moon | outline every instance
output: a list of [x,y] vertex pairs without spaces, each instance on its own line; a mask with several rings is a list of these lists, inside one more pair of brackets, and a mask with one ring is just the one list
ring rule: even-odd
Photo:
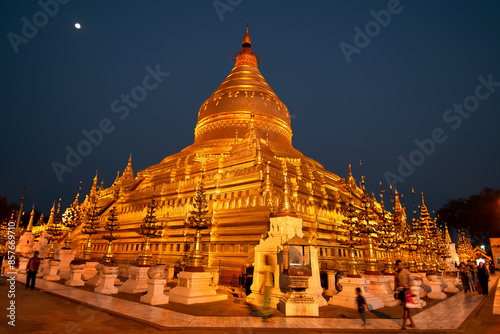
[[81,27],[80,23],[75,23],[75,25],[74,25],[76,29],[81,29]]

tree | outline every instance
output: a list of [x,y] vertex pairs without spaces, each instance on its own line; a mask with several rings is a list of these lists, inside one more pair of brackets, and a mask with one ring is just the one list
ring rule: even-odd
[[479,193],[466,198],[452,199],[437,211],[438,217],[438,224],[443,227],[445,223],[449,226],[457,230],[462,229],[470,235],[474,246],[483,245],[489,245],[489,237],[500,237],[500,189],[485,188]]

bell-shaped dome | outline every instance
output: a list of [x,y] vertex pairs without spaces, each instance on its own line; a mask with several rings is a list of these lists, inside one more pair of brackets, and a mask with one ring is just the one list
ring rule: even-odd
[[244,137],[251,123],[257,138],[269,139],[270,146],[279,151],[298,152],[292,148],[291,140],[292,134],[289,112],[287,108],[280,100],[268,84],[258,69],[257,59],[251,49],[251,43],[247,28],[242,45],[242,49],[236,59],[235,66],[227,77],[211,96],[204,102],[199,111],[197,124],[195,128],[195,141],[192,146],[218,147],[233,144],[236,136]]

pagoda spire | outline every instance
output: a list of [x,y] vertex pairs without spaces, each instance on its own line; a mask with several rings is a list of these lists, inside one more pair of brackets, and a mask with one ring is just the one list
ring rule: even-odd
[[72,204],[74,206],[75,206],[79,205],[79,193],[81,189],[81,186],[82,182],[81,180],[79,186],[78,191]]
[[34,209],[35,204],[33,204],[32,209],[30,216],[29,223],[27,227],[27,232],[31,232],[33,228],[33,224],[35,212]]
[[451,239],[447,225],[446,223],[445,225],[445,241],[447,244],[451,244],[452,243]]
[[246,33],[245,33],[242,44],[242,47],[251,47],[251,42],[248,29],[248,20],[247,22]]
[[43,219],[44,217],[43,213],[42,213],[39,219],[37,224],[38,226],[42,226],[44,223]]
[[394,187],[394,196],[395,200],[394,209],[396,213],[401,213],[402,209],[402,207],[399,198],[399,194],[396,187]]
[[236,59],[235,66],[236,67],[244,65],[248,65],[252,66],[256,68],[258,64],[257,59],[251,49],[251,42],[248,30],[248,25],[242,42],[242,49],[238,55]]
[[265,180],[263,184],[263,189],[261,193],[263,197],[264,201],[264,204],[270,209],[271,213],[271,215],[274,215],[273,198],[273,184],[270,178],[270,161],[267,162]]
[[[421,208],[420,217],[421,222],[425,222],[430,221],[430,215],[427,208],[425,204],[424,194],[423,192],[421,193],[422,197],[422,204]],[[426,225],[429,223],[423,223]]]
[[131,153],[127,165],[123,173],[123,177],[126,179],[132,179],[134,178],[134,174],[132,168],[132,155]]
[[55,200],[53,203],[52,209],[51,207],[49,219],[47,225],[51,227],[54,223],[55,206]]
[[287,172],[285,171],[283,172],[284,178],[282,192],[282,194],[278,210],[278,215],[283,216],[295,216],[295,211],[294,209],[290,191],[287,178]]

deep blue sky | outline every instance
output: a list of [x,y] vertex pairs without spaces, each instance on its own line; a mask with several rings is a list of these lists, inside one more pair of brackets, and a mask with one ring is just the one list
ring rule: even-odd
[[[135,173],[193,143],[198,109],[232,69],[231,55],[239,50],[248,17],[253,50],[262,55],[260,70],[292,115],[293,145],[306,155],[320,162],[330,171],[346,178],[348,163],[353,164],[354,177],[360,182],[359,160],[363,161],[368,190],[378,192],[380,179],[387,189],[384,171],[397,172],[399,154],[406,158],[417,148],[413,140],[429,138],[433,129],[442,128],[448,140],[437,144],[435,150],[398,188],[405,194],[407,207],[411,202],[411,187],[424,192],[430,210],[436,210],[450,199],[475,194],[486,186],[499,188],[500,86],[496,88],[456,130],[450,126],[458,124],[442,120],[446,110],[475,94],[479,75],[500,83],[500,3],[496,1],[402,1],[390,20],[348,64],[339,46],[343,42],[354,45],[355,27],[364,30],[367,23],[374,20],[370,12],[387,9],[389,1],[231,1],[233,10],[224,12],[221,20],[211,1],[72,1],[59,7],[59,12],[15,52],[8,37],[9,33],[22,34],[23,16],[33,23],[33,15],[42,9],[35,1],[4,1],[0,3],[0,16],[2,68],[0,99],[2,120],[0,124],[1,159],[0,170],[0,193],[15,201],[25,192],[28,207],[34,202],[47,215],[53,200],[62,197],[64,206],[72,201],[81,179],[86,192],[97,168],[107,187],[112,183],[118,169],[123,170],[131,152]],[[74,149],[84,137],[81,130],[97,128],[102,118],[109,118],[115,127],[71,173],[63,174],[63,181],[59,182],[51,166],[54,161],[64,163],[67,144]],[[156,68],[171,74],[122,120],[110,108],[112,102],[142,82],[148,66]],[[74,22],[82,23],[81,31],[74,28]]]

